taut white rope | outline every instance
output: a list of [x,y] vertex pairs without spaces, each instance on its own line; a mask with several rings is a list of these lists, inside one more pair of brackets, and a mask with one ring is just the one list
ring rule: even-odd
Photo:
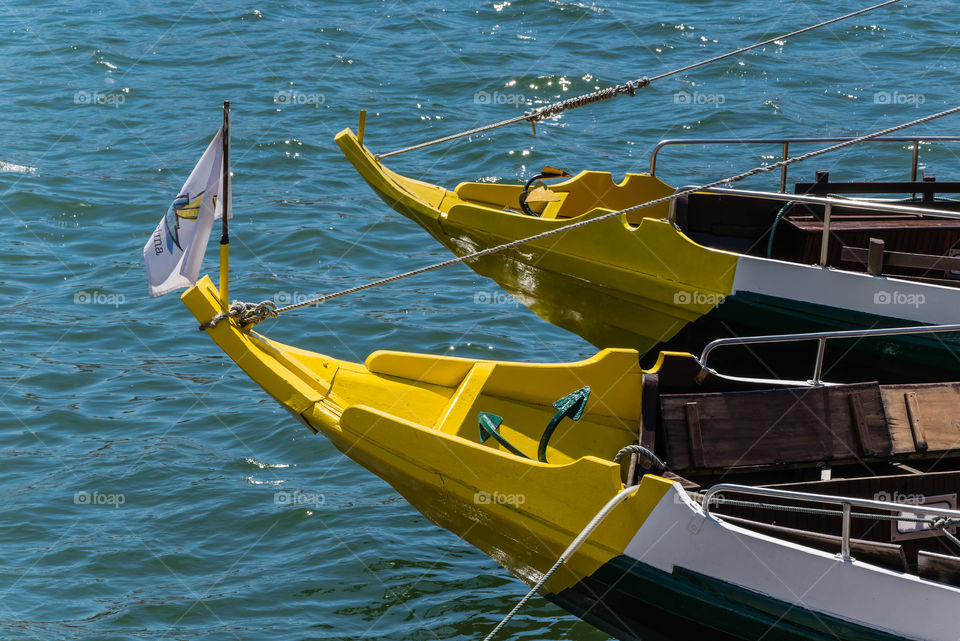
[[634,493],[639,486],[635,485],[624,488],[610,499],[569,545],[554,564],[490,633],[485,637],[484,641],[490,641],[523,606],[546,582],[580,547],[583,543],[612,511],[620,503]]
[[615,97],[622,94],[634,96],[637,89],[643,88],[657,80],[675,75],[779,41],[784,40],[900,1],[902,0],[885,0],[885,1],[850,13],[784,34],[676,69],[649,78],[645,76],[613,87],[577,96],[528,111],[522,115],[487,125],[475,128],[376,156],[378,160],[442,143],[524,121],[534,123],[554,114]]
[[234,303],[229,314],[220,314],[203,325],[201,329],[211,328],[225,318],[232,317],[238,318],[242,326],[253,325],[266,318],[307,306],[314,306],[329,300],[439,269],[455,264],[462,263],[499,252],[550,236],[663,203],[705,189],[733,183],[755,175],[772,171],[788,165],[854,145],[859,143],[960,112],[960,105],[952,108],[874,132],[765,166],[754,168],[745,172],[698,186],[691,187],[678,191],[673,194],[590,219],[555,228],[532,236],[474,252],[424,267],[384,278],[329,294],[321,295],[305,301],[278,308],[269,300],[256,305],[249,303]]

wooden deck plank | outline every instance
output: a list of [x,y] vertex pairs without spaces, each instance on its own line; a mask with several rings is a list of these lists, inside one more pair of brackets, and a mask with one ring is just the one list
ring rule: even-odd
[[926,551],[918,551],[918,558],[917,569],[919,577],[957,586],[960,585],[960,558]]
[[874,456],[876,452],[872,449],[868,425],[867,425],[862,402],[858,394],[853,393],[848,396],[850,404],[851,418],[860,447],[860,450],[864,456]]
[[925,451],[919,444],[926,444],[926,452],[931,454],[960,448],[960,382],[882,386],[881,393],[889,424],[894,453],[921,453]]
[[673,470],[735,467],[766,466],[859,460],[867,450],[874,456],[890,455],[892,448],[878,384],[868,383],[841,387],[804,388],[725,393],[662,395],[660,399],[661,420],[668,460]]
[[685,411],[688,439],[690,450],[690,455],[694,467],[701,468],[706,466],[704,455],[703,440],[698,407],[696,402],[687,402],[685,405]]

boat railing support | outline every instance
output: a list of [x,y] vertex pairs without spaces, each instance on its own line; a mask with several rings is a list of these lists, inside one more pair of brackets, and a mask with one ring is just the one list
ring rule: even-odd
[[828,266],[828,253],[830,233],[830,220],[832,212],[832,203],[826,203],[824,210],[823,228],[822,233],[820,260],[820,266]]
[[[699,138],[683,139],[665,139],[658,142],[651,153],[650,164],[650,175],[656,175],[656,168],[659,151],[668,146],[689,145],[768,145],[781,144],[782,160],[787,160],[789,156],[789,149],[791,144],[815,143],[831,143],[844,142],[854,139],[849,137],[807,137],[805,138],[772,138],[724,139]],[[921,142],[960,142],[960,136],[930,136],[918,137],[888,136],[870,139],[864,142],[909,142],[912,146],[912,158],[911,179],[914,183],[917,179],[919,160],[919,147]],[[780,193],[786,193],[787,179],[787,166],[783,165],[780,171]]]
[[[933,217],[960,220],[960,212],[941,210],[915,206],[894,204],[886,202],[869,200],[787,194],[782,193],[717,187],[712,187],[699,190],[705,193],[739,196],[750,198],[766,199],[797,203],[818,204],[827,207],[839,206],[845,208],[894,213],[909,214],[924,217]],[[675,209],[671,208],[670,222],[675,222]],[[824,212],[830,214],[832,210]],[[825,236],[827,231],[825,223]],[[682,188],[688,189],[694,186]]]
[[[799,195],[771,192],[714,187],[701,190],[706,193],[772,200],[795,203],[818,204],[824,206],[824,214],[819,265],[826,267],[828,263],[831,219],[833,206],[841,206],[845,208],[906,214],[924,217],[934,217],[950,219],[960,219],[960,212],[947,211],[868,200]],[[675,200],[671,200],[667,221],[676,224],[676,213]]]
[[[960,332],[960,324],[946,324],[891,328],[880,328],[788,334],[778,334],[761,336],[721,338],[708,343],[697,360],[702,368],[709,373],[724,379],[743,382],[779,385],[814,386],[831,385],[822,380],[822,374],[826,344],[830,339],[847,339],[952,332]],[[718,348],[730,346],[807,341],[818,341],[817,354],[812,379],[807,381],[797,381],[782,379],[769,379],[742,377],[721,374],[708,365],[709,355]]]
[[[850,524],[852,518],[876,518],[920,521],[933,523],[935,519],[946,519],[950,522],[960,521],[960,511],[956,510],[921,505],[801,492],[771,488],[748,486],[733,484],[719,484],[713,486],[702,495],[702,507],[705,514],[715,516],[710,510],[711,503],[723,504],[726,500],[724,494],[747,495],[785,499],[798,502],[838,505],[842,508],[837,513],[842,518],[840,555],[843,561],[851,561],[850,549],[851,533]],[[868,514],[859,514],[851,512],[853,507],[873,509],[889,514],[898,513],[896,517]],[[774,505],[756,504],[756,506],[776,509],[782,506]],[[804,511],[802,507],[792,505],[791,510]],[[822,510],[816,511],[822,515]]]
[[842,560],[846,562],[851,560],[850,549],[850,531],[851,509],[851,505],[849,501],[844,501],[842,504],[843,517],[842,515],[842,539],[841,556]]

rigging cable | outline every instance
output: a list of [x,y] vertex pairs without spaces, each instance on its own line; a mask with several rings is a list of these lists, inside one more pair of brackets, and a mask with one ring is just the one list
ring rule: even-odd
[[200,329],[210,329],[225,318],[234,317],[242,327],[253,325],[267,318],[274,318],[283,313],[307,306],[315,306],[329,300],[443,268],[493,254],[537,240],[670,201],[706,189],[728,184],[857,144],[872,139],[960,112],[960,104],[946,110],[924,116],[914,120],[867,134],[765,166],[756,167],[747,171],[699,186],[694,186],[677,191],[673,194],[585,220],[558,227],[524,238],[493,247],[480,250],[417,269],[387,277],[325,295],[320,295],[304,301],[278,308],[273,301],[265,301],[258,304],[234,302],[229,312],[222,312],[206,323],[200,325]]
[[375,156],[378,161],[388,157],[405,153],[516,123],[526,121],[532,124],[561,112],[615,97],[622,94],[634,96],[637,90],[645,87],[658,80],[682,73],[715,62],[773,43],[851,18],[897,2],[902,0],[886,0],[877,4],[747,46],[669,71],[650,77],[645,76],[616,86],[570,98],[527,111],[522,115],[487,125],[471,129]]

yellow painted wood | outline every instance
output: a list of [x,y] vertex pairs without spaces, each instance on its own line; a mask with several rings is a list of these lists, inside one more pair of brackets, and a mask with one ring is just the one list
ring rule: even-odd
[[222,301],[222,311],[229,312],[229,243],[222,243],[219,245],[220,265],[220,270],[219,277],[220,283],[219,294]]
[[465,377],[451,398],[436,424],[438,430],[471,439],[470,431],[473,427],[469,418],[476,417],[480,410],[475,407],[490,377],[496,366],[492,363],[476,363]]
[[365,362],[365,366],[370,372],[403,378],[420,380],[428,383],[450,387],[458,385],[463,378],[475,364],[476,360],[451,357],[447,357],[440,359],[434,356],[423,354],[414,354],[383,350],[370,354]]
[[[261,387],[351,458],[388,482],[430,519],[476,545],[528,582],[536,581],[602,506],[623,487],[621,465],[611,462],[616,451],[637,439],[642,371],[635,350],[605,350],[583,362],[561,364],[523,364],[377,351],[362,365],[278,343],[249,330],[241,330],[231,318],[206,332]],[[671,483],[655,477],[646,477],[636,493],[619,506],[576,555],[545,587],[554,593],[572,585],[623,551]],[[489,410],[505,418],[500,432],[521,449],[535,455],[537,440],[554,412],[551,402],[585,384],[594,390],[580,422],[565,420],[556,431],[547,452],[548,464],[506,453],[493,439],[481,444],[476,412]],[[181,298],[199,321],[208,321],[221,310],[217,290],[207,276]]]
[[[597,345],[634,347],[644,351],[674,336],[685,325],[703,316],[732,291],[738,255],[697,245],[666,219],[669,207],[664,203],[526,244],[519,248],[473,261],[469,266],[515,293],[540,316],[562,327],[575,327]],[[453,191],[402,177],[382,165],[346,130],[336,135],[336,143],[361,175],[390,206],[415,221],[458,256],[563,227],[671,194],[674,189],[648,174],[629,174],[617,184],[608,172],[586,171],[549,187],[561,200],[549,203],[541,218],[518,214],[520,185],[462,183]],[[596,318],[568,317],[573,308],[597,308]],[[573,296],[577,305],[568,304]]]

